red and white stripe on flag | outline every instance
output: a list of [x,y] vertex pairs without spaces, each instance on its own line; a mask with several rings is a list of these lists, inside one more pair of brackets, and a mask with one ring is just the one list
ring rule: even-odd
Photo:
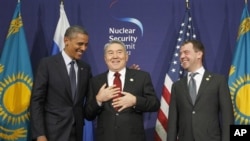
[[156,129],[155,136],[155,141],[162,141],[166,140],[167,136],[167,129],[168,113],[170,100],[171,92],[171,87],[173,82],[172,81],[170,77],[166,74],[164,83],[163,90],[161,98],[161,106],[159,112],[158,110],[158,115],[157,117],[155,131]]

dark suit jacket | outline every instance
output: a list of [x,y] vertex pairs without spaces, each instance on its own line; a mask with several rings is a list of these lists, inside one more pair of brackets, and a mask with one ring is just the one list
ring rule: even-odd
[[79,60],[77,61],[78,69],[78,85],[77,92],[76,96],[74,100],[72,98],[70,82],[68,72],[61,53],[60,54],[46,58],[41,60],[35,79],[31,99],[31,120],[32,134],[33,138],[35,138],[42,135],[46,135],[49,141],[69,141],[69,137],[72,126],[72,124],[76,124],[77,141],[82,141],[82,137],[84,121],[83,110],[83,106],[84,98],[87,92],[88,85],[91,75],[92,77],[90,66],[87,64]]
[[87,99],[87,103],[85,109],[86,118],[90,120],[97,118],[97,124],[96,137],[97,141],[146,141],[145,137],[143,121],[143,112],[151,112],[156,111],[160,108],[160,103],[156,96],[151,80],[150,76],[147,72],[131,69],[127,69],[125,76],[125,83],[123,91],[128,92],[135,95],[137,100],[135,105],[137,106],[125,109],[119,113],[115,111],[111,104],[111,100],[103,103],[101,107],[97,104],[95,97],[101,87],[104,83],[108,84],[107,79],[107,72],[101,74],[93,78],[90,83],[90,89],[89,96]]
[[178,136],[180,141],[229,141],[230,134],[230,124],[233,124],[234,119],[233,116],[233,111],[232,104],[228,87],[226,80],[223,76],[210,73],[205,71],[196,99],[195,105],[192,104],[191,98],[188,91],[187,81],[187,77],[183,78],[172,85],[170,106],[169,111],[168,130],[167,141],[176,141],[176,137]]

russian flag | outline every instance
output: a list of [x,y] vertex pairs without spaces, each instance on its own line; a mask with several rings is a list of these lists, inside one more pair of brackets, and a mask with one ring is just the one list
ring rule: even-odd
[[61,2],[60,7],[60,15],[57,25],[53,40],[53,45],[51,54],[53,55],[56,54],[61,51],[64,47],[64,34],[66,30],[70,25],[67,17],[65,12],[63,2]]

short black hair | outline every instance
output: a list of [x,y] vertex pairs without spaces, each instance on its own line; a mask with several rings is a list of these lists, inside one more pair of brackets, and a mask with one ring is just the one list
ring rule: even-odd
[[201,51],[203,53],[202,58],[202,63],[204,61],[205,55],[205,48],[202,42],[196,39],[189,39],[191,40],[187,40],[183,42],[181,46],[185,45],[186,44],[191,43],[192,44],[195,51]]
[[72,25],[74,26],[70,26],[66,31],[64,37],[74,38],[72,37],[74,37],[76,33],[80,33],[83,34],[88,35],[88,32],[82,27],[78,25]]

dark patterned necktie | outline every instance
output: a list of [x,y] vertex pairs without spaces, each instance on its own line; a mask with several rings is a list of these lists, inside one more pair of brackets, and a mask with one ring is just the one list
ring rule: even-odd
[[196,83],[194,78],[196,74],[199,74],[197,73],[191,73],[190,75],[189,86],[188,84],[189,88],[189,93],[191,97],[193,104],[195,103],[197,93],[196,95]]
[[[116,87],[120,88],[120,92],[122,90],[122,84],[120,78],[120,73],[116,72],[114,75],[115,77],[113,83],[115,86],[116,84]],[[113,99],[120,97],[121,97],[121,95],[123,94],[119,93],[117,97],[116,97]],[[116,112],[118,109],[120,108],[116,108]]]
[[76,74],[74,66],[75,62],[76,61],[71,61],[70,64],[70,69],[69,73],[71,86],[72,96],[73,100],[75,98],[76,92]]

